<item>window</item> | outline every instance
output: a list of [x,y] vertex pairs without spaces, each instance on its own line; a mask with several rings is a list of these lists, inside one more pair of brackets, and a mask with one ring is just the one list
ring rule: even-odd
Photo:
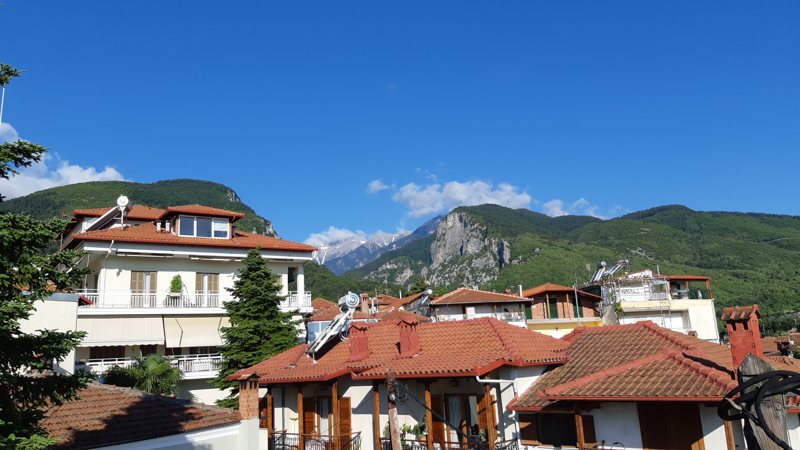
[[142,356],[144,357],[158,353],[157,352],[157,345],[140,345],[140,351]]
[[196,282],[195,289],[197,293],[215,294],[219,294],[219,274],[213,273],[196,273]]
[[100,347],[90,347],[90,352],[89,359],[106,359],[125,358],[125,346],[102,346]]
[[559,318],[558,303],[557,299],[553,298],[549,299],[549,318],[554,319]]
[[229,238],[229,221],[226,219],[202,217],[186,216],[181,215],[179,219],[179,235],[193,237],[204,237],[224,239]]
[[[557,447],[562,446],[577,446],[578,440],[576,422],[576,415],[567,413],[544,413],[540,414],[520,414],[520,433],[523,444],[530,445],[544,445]],[[588,442],[595,442],[593,416],[581,416],[584,428],[584,439]]]
[[219,352],[218,347],[214,346],[204,346],[202,347],[189,347],[189,351],[188,354],[193,355],[214,354]]
[[157,299],[156,290],[157,292],[157,272],[132,271],[130,285],[130,307],[155,307]]

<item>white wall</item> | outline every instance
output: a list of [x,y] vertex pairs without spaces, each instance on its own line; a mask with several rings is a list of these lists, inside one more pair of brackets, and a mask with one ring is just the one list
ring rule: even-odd
[[800,415],[796,414],[787,414],[787,424],[789,441],[788,443],[794,448],[800,448]]
[[[638,411],[635,403],[602,403],[600,408],[592,410],[587,414],[594,417],[596,436],[599,442],[605,442],[605,446],[609,448],[615,443],[620,443],[628,450],[639,450],[643,447],[638,419]],[[706,446],[708,450],[715,448]],[[619,448],[618,444],[615,448]]]
[[[20,328],[25,333],[33,333],[39,330],[74,331],[77,329],[77,298],[73,300],[54,300],[50,299],[37,301],[33,304],[36,309],[27,319],[20,322]],[[74,369],[76,357],[76,353],[73,349],[63,360],[57,362],[54,367],[54,371],[72,373]]]
[[704,437],[704,446],[708,449],[725,449],[727,445],[723,421],[717,414],[717,410],[716,408],[700,405],[699,410]]
[[179,387],[178,397],[184,399],[193,401],[199,403],[214,405],[216,401],[226,397],[230,391],[229,389],[221,390],[213,386],[206,380],[181,380]]
[[103,449],[124,450],[189,450],[193,449],[214,450],[250,450],[258,447],[248,447],[240,436],[241,423],[227,426],[169,436],[117,445],[102,447]]

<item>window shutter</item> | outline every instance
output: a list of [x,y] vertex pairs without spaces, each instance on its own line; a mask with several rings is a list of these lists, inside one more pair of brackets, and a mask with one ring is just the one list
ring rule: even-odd
[[263,396],[259,402],[260,415],[260,419],[259,428],[269,428],[270,419],[273,413],[269,400],[268,395]]
[[535,445],[539,443],[538,420],[537,416],[532,414],[520,414],[519,418],[519,422],[522,444]]
[[201,273],[196,273],[196,275],[195,292],[199,292],[203,291],[203,274]]
[[351,416],[351,401],[350,397],[342,397],[338,400],[339,412],[339,422],[338,426],[340,443],[339,449],[343,450],[352,450],[352,446],[351,437],[352,433]]
[[584,441],[588,444],[592,444],[597,442],[596,436],[593,416],[587,415],[583,415],[582,418],[584,437]]
[[316,425],[316,416],[315,407],[316,403],[313,398],[303,398],[303,404],[304,410],[302,415],[303,417],[303,430],[305,436],[311,436],[317,434]]
[[219,292],[219,274],[213,273],[215,274],[208,274],[208,291],[212,293],[216,293]]
[[143,291],[144,287],[144,273],[140,272],[132,271],[131,274],[131,278],[130,287],[131,291],[135,293]]
[[487,430],[488,433],[489,424],[488,411],[486,407],[486,400],[485,395],[481,395],[478,399],[477,405],[478,425],[480,430]]
[[431,409],[434,414],[432,414],[433,424],[432,422],[433,429],[428,431],[432,433],[434,442],[440,444],[442,448],[445,448],[445,423],[443,419],[445,417],[444,410],[444,400],[442,395],[431,395]]
[[157,291],[157,272],[153,271],[155,272],[150,272],[150,293],[156,293]]

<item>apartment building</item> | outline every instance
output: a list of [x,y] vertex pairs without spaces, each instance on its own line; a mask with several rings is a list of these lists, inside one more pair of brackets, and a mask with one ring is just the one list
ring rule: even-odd
[[[83,250],[88,254],[79,262],[92,270],[76,292],[81,297],[76,310],[76,329],[88,333],[73,357],[77,365],[85,365],[93,372],[101,374],[113,366],[130,364],[134,356],[153,354],[167,355],[184,373],[181,396],[209,404],[225,395],[207,382],[216,375],[221,358],[218,348],[222,343],[220,329],[229,325],[223,303],[233,300],[227,289],[232,287],[242,260],[251,249],[259,249],[272,271],[280,277],[284,299],[281,309],[303,315],[312,313],[311,294],[305,290],[303,265],[312,259],[313,246],[237,230],[236,222],[245,216],[241,213],[199,205],[174,206],[163,209],[129,204],[127,198],[121,197],[116,207],[76,210],[62,238],[62,248]],[[290,281],[296,285],[296,291],[289,291]]]

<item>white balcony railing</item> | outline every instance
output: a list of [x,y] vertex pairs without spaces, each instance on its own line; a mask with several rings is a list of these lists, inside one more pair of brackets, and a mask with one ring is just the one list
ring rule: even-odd
[[201,372],[216,372],[222,360],[222,356],[218,353],[211,353],[209,354],[179,355],[171,357],[171,362],[179,368],[185,374]]
[[[218,353],[212,353],[208,354],[179,355],[167,357],[173,365],[177,367],[185,374],[190,374],[204,372],[216,372],[222,360],[222,356]],[[101,375],[114,366],[129,367],[133,362],[133,358],[100,358],[96,359],[90,359],[85,363],[90,372],[97,375]]]
[[311,293],[307,291],[302,292],[294,291],[289,291],[284,302],[281,302],[280,308],[288,311],[309,309],[312,308],[312,304]]
[[525,312],[503,312],[501,313],[486,313],[464,314],[448,314],[436,315],[435,317],[437,321],[446,321],[465,320],[489,317],[508,322],[525,322]]
[[97,359],[90,359],[86,362],[86,366],[90,372],[97,375],[101,375],[114,366],[129,367],[133,361],[131,358],[99,358]]
[[[128,290],[109,290],[99,291],[95,289],[77,290],[76,292],[91,302],[86,308],[135,308],[139,309],[158,308],[221,308],[225,302],[234,299],[227,291],[212,292],[204,291],[185,293],[173,293],[166,291],[160,291],[145,293]],[[310,292],[289,291],[280,305],[281,309],[288,311],[310,311],[312,307]]]
[[226,292],[215,292],[201,291],[189,293],[173,293],[166,291],[149,292],[145,293],[128,290],[109,290],[99,291],[95,289],[75,291],[92,303],[85,307],[94,308],[221,308],[223,303],[233,298]]

